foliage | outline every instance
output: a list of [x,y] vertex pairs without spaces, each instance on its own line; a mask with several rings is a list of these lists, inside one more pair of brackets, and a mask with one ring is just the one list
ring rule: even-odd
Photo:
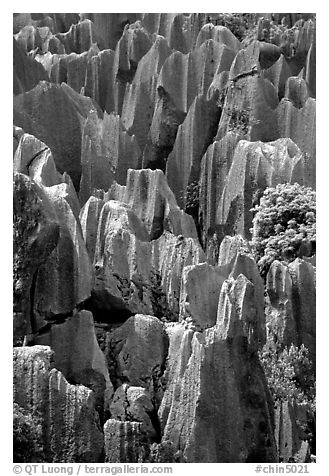
[[185,208],[186,212],[192,215],[194,215],[196,210],[198,210],[199,206],[199,197],[200,189],[199,182],[197,181],[193,181],[187,185],[185,196]]
[[199,238],[201,233],[201,225],[199,219],[200,219],[199,214],[200,185],[197,179],[191,182],[187,185],[186,190],[184,195],[185,205],[185,212],[192,216],[194,221]]
[[282,52],[285,56],[290,58],[294,56],[297,52],[298,45],[300,41],[299,36],[301,30],[305,22],[303,19],[298,20],[292,27],[289,27],[283,18],[280,24],[274,21],[264,21],[259,24],[258,38],[259,40],[274,44],[280,48]]
[[42,440],[42,430],[41,426],[30,413],[26,411],[14,403],[13,414],[13,448],[14,452],[13,457],[14,462],[18,463],[27,462],[29,463],[34,462],[43,462],[44,458]]
[[239,132],[242,134],[246,134],[249,132],[250,122],[250,117],[249,112],[245,110],[241,110],[234,108],[232,109],[227,111],[230,115],[230,119],[229,130],[231,130],[235,132]]
[[244,39],[250,29],[253,28],[256,22],[256,15],[251,13],[218,13],[208,17],[208,21],[216,25],[226,26],[236,37],[240,42]]
[[151,298],[153,313],[154,316],[159,318],[163,322],[174,322],[178,320],[178,316],[170,306],[167,300],[167,296],[162,287],[162,279],[160,274],[153,267],[151,270]]
[[266,188],[259,204],[250,210],[255,213],[253,222],[251,246],[262,276],[266,275],[271,264],[275,259],[290,262],[299,256],[309,256],[315,254],[316,232],[315,224],[316,220],[316,194],[312,189],[298,184],[280,184],[273,188]]
[[267,378],[268,385],[275,401],[294,401],[301,404],[309,404],[314,412],[315,410],[315,380],[311,362],[309,358],[309,354],[308,349],[302,344],[299,348],[292,344],[289,348],[285,347],[282,351],[277,351],[271,347],[271,344],[267,343],[263,348],[260,354],[260,360]]
[[165,440],[158,444],[154,442],[150,448],[149,459],[145,462],[156,463],[172,463],[176,462],[175,459],[175,454],[174,447],[171,441]]

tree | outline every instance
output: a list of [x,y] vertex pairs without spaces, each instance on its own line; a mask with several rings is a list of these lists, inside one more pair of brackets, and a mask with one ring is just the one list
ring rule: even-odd
[[294,401],[300,404],[309,404],[313,411],[315,410],[315,379],[312,367],[312,363],[309,358],[309,354],[308,350],[303,344],[299,347],[292,344],[280,351],[272,347],[268,342],[263,348],[260,354],[260,361],[263,367],[267,380],[269,388],[275,401]]
[[315,377],[311,360],[309,358],[308,350],[303,344],[299,347],[292,344],[282,350],[277,349],[271,342],[267,342],[260,353],[259,356],[267,381],[269,389],[274,399],[275,405],[280,405],[281,402],[288,402],[293,406],[296,404],[306,409],[306,414],[300,419],[296,413],[296,422],[301,433],[303,439],[307,439],[313,449],[310,451],[315,451],[315,423],[316,401],[316,388]]
[[259,204],[250,210],[255,213],[253,222],[251,246],[262,276],[265,277],[272,262],[278,260],[289,263],[297,257],[310,256],[315,255],[316,235],[316,195],[313,189],[296,184],[280,184],[273,188],[266,188]]

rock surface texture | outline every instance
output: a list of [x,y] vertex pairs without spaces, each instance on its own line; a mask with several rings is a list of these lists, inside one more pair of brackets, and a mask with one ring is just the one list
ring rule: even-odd
[[[281,366],[273,377],[264,364],[264,350],[269,344],[275,359],[291,348],[308,353],[301,365],[309,363],[314,378],[316,349],[316,327],[315,246],[287,260],[273,260],[265,277],[258,270],[259,260],[252,239],[253,217],[266,188],[284,184],[295,184],[316,189],[316,59],[315,14],[126,13],[16,13],[13,18],[13,145],[14,243],[13,252],[14,404],[42,432],[38,462],[75,463],[245,463],[308,462],[315,450],[314,406],[293,391],[278,400],[275,393],[286,386],[286,380],[273,388],[273,378],[279,378]],[[20,464],[19,443],[14,444],[14,456]],[[291,385],[306,385],[306,379],[289,381]],[[31,453],[35,441],[27,441]]]

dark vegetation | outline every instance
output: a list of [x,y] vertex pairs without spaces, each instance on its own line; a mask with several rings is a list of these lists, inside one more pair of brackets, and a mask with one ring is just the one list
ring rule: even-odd
[[260,355],[260,360],[263,366],[269,387],[275,402],[284,401],[294,401],[299,404],[306,404],[310,405],[311,409],[315,411],[315,378],[308,350],[303,344],[299,347],[292,344],[279,352],[269,341],[264,347]]
[[273,188],[267,188],[259,202],[252,210],[255,214],[253,221],[252,236],[251,243],[254,255],[262,276],[266,276],[272,261],[278,260],[289,263],[298,257],[315,255],[316,241],[316,195],[313,189],[296,184],[280,184]]
[[16,463],[21,463],[25,462],[32,463],[44,462],[44,457],[42,441],[42,430],[41,426],[30,413],[26,411],[14,402],[13,413],[13,461]]

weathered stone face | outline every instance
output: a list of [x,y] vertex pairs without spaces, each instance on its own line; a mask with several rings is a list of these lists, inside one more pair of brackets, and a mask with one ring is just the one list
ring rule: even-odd
[[214,326],[216,322],[217,316],[218,301],[222,285],[227,276],[225,271],[219,267],[203,263],[195,266],[185,266],[182,275],[182,285],[180,297],[180,320],[184,320],[191,321],[192,325],[195,325],[198,330],[200,330]]
[[16,347],[14,351],[14,401],[20,406],[31,413],[33,418],[40,419],[43,432],[43,442],[46,461],[53,462],[91,462],[100,457],[103,447],[103,436],[99,424],[99,418],[95,410],[95,403],[92,391],[81,385],[70,385],[61,373],[53,367],[52,352],[48,346]]
[[316,359],[315,331],[316,327],[315,278],[315,269],[312,264],[304,260],[298,258],[287,266],[277,261],[273,262],[267,276],[267,285],[266,287],[269,299],[266,310],[267,316],[267,326],[268,336],[270,340],[275,342],[276,346],[280,349],[293,344],[299,347],[303,344],[309,351],[309,356],[314,366]]
[[14,102],[14,121],[16,125],[22,127],[25,132],[33,135],[48,145],[52,151],[55,162],[60,172],[65,171],[69,173],[76,187],[78,188],[81,172],[81,162],[80,164],[82,126],[90,109],[95,109],[95,106],[90,99],[84,98],[78,94],[75,95],[73,90],[65,84],[61,86],[43,81],[42,81],[28,92],[23,95],[21,94],[15,97]]
[[243,340],[220,337],[219,330],[215,328],[207,329],[204,334],[178,328],[170,330],[169,364],[166,376],[167,389],[164,395],[159,412],[159,417],[163,430],[164,438],[171,440],[176,448],[181,450],[186,460],[191,462],[268,461],[276,461],[276,451],[273,432],[272,409],[263,375],[256,358],[251,360]]
[[275,434],[278,449],[279,459],[282,461],[286,461],[293,460],[299,463],[303,463],[310,460],[310,445],[308,441],[308,436],[303,429],[307,427],[308,421],[314,417],[308,413],[307,405],[298,405],[285,401],[280,403],[275,410],[276,429]]
[[104,438],[105,462],[112,463],[119,463],[124,460],[127,463],[138,463],[143,456],[143,442],[145,445],[145,436],[142,431],[140,422],[121,421],[114,419],[108,419],[104,426]]
[[113,374],[115,388],[125,382],[133,386],[143,387],[159,402],[162,396],[162,391],[160,378],[163,372],[166,358],[168,345],[167,338],[163,325],[157,318],[150,316],[137,314],[131,317],[119,328],[109,333],[107,337],[106,356],[110,371],[111,379]]
[[141,431],[151,440],[157,440],[159,436],[153,425],[149,415],[155,412],[149,393],[142,387],[135,387],[124,384],[118,388],[113,397],[113,400],[110,409],[112,418],[121,421],[141,422]]
[[217,208],[216,223],[221,233],[225,234],[230,229],[246,238],[250,238],[250,230],[252,226],[252,214],[250,210],[266,187],[273,187],[280,183],[298,183],[302,185],[308,185],[309,176],[307,163],[300,149],[289,139],[284,138],[271,142],[252,142],[241,140],[235,149],[231,167],[227,176],[222,195]]
[[60,233],[60,225],[51,204],[39,186],[25,175],[21,174],[15,174],[14,179],[14,254],[13,262],[14,280],[14,336],[21,338],[32,332],[33,322],[33,303],[36,281],[36,274],[40,268],[47,260],[58,244]]
[[38,336],[34,337],[34,344],[50,346],[54,353],[53,359],[54,365],[65,377],[70,382],[75,384],[79,383],[93,390],[95,397],[97,410],[101,416],[108,414],[111,400],[113,395],[113,387],[110,380],[107,366],[104,354],[101,351],[97,342],[95,333],[94,322],[91,312],[85,310],[74,314],[68,318],[65,322],[52,325],[48,332],[44,332]]
[[316,43],[314,14],[114,13],[14,13],[14,117],[13,146],[14,194],[14,343],[14,409],[42,429],[43,458],[48,462],[164,463],[183,462],[308,462],[314,449],[313,376],[306,375],[302,383],[285,373],[276,393],[267,363],[267,343],[274,358],[291,345],[308,349],[311,373],[315,367],[315,260],[313,244],[305,238],[294,262],[274,261],[264,279],[260,275],[250,239],[259,225],[253,213],[266,187],[295,182],[315,189],[315,143]]
[[127,170],[130,168],[137,168],[141,153],[135,137],[127,134],[122,125],[120,116],[113,114],[109,115],[105,113],[103,119],[99,119],[96,112],[91,112],[88,117],[82,133],[82,140],[81,161],[82,173],[80,183],[80,191],[79,195],[82,205],[86,202],[95,189],[99,189],[108,190],[115,179],[118,184],[126,185]]
[[74,215],[67,192],[69,188],[66,184],[62,184],[44,188],[43,189],[47,197],[52,204],[56,214],[60,229],[58,244],[47,261],[39,270],[36,282],[34,306],[34,312],[36,316],[44,317],[50,317],[58,315],[67,315],[80,303],[84,301],[90,296],[93,280],[93,272],[82,234],[78,216],[79,210]]

